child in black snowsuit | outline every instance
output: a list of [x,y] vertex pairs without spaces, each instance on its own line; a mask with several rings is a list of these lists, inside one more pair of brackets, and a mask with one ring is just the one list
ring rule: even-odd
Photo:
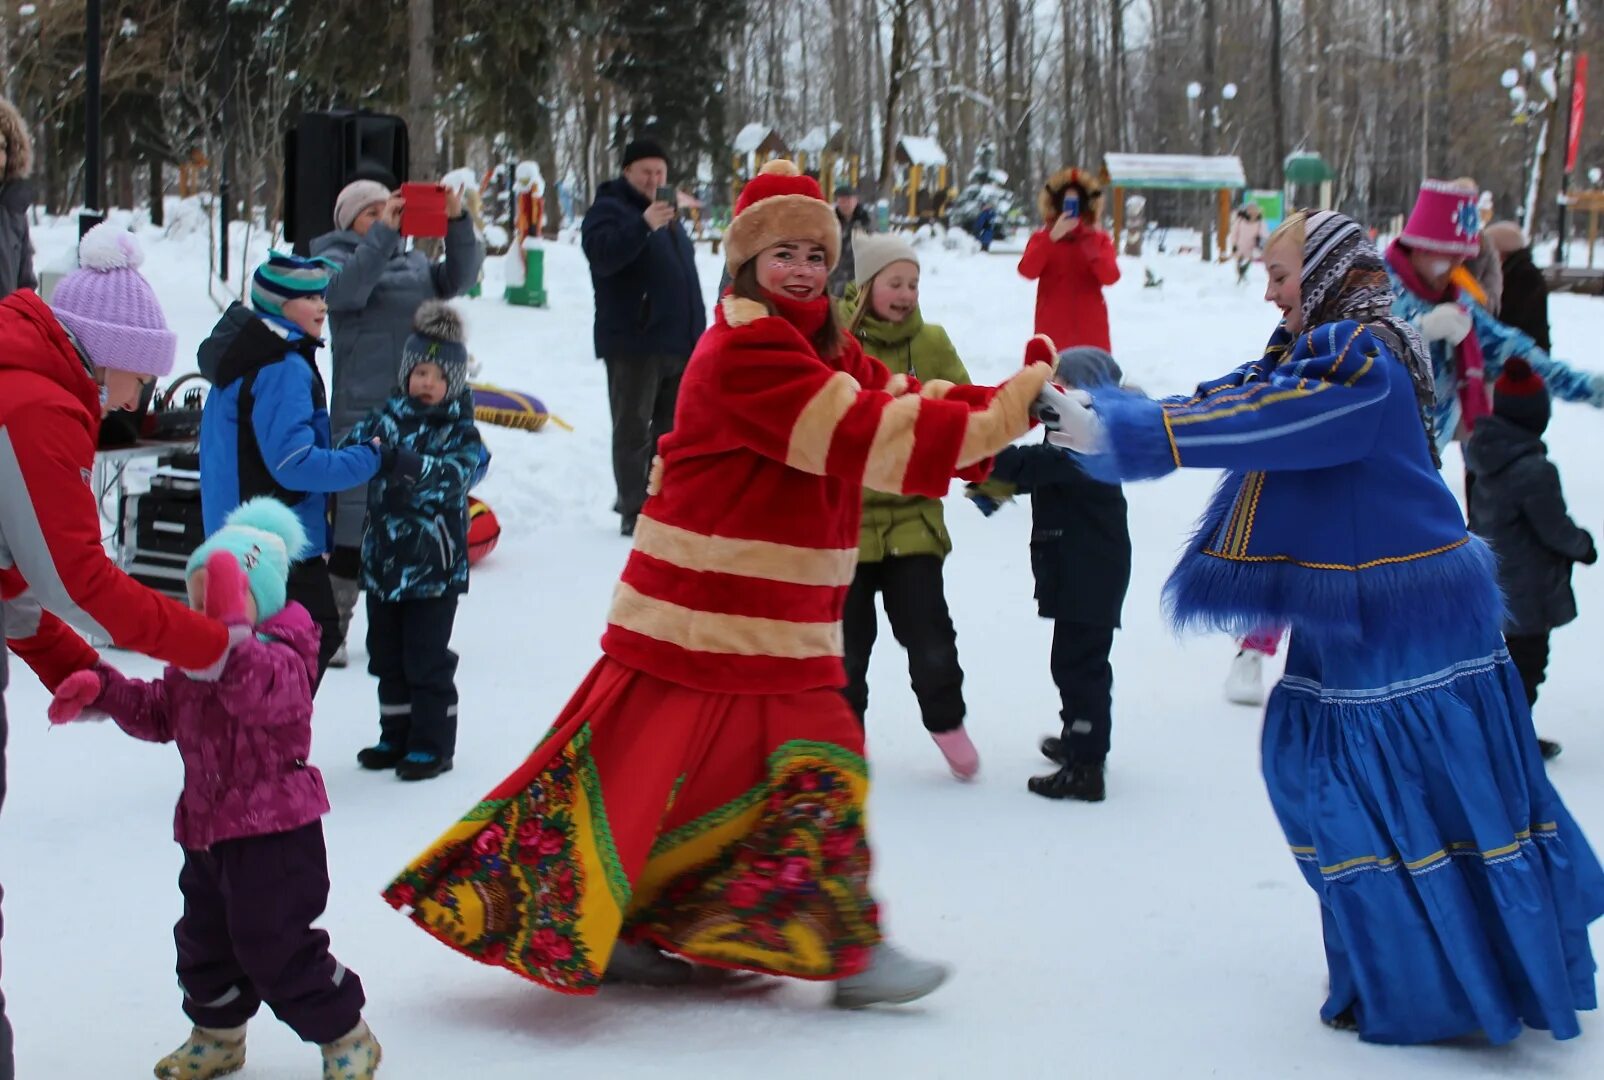
[[400,780],[426,780],[453,768],[457,724],[456,655],[449,647],[459,597],[468,590],[467,492],[482,476],[489,460],[475,424],[473,397],[466,384],[468,361],[461,318],[447,302],[432,299],[419,306],[401,358],[398,393],[353,429],[344,442],[361,443],[376,439],[397,457],[397,472],[412,480],[405,488],[382,475],[369,486],[369,525],[362,548],[361,584],[367,595],[369,673],[379,678],[380,742],[359,752],[359,765],[372,770],[394,769]]
[[[1550,399],[1545,383],[1523,358],[1508,360],[1494,385],[1493,414],[1477,422],[1466,450],[1467,464],[1477,478],[1469,518],[1470,530],[1488,541],[1497,556],[1500,584],[1507,601],[1505,637],[1512,660],[1522,680],[1529,704],[1536,705],[1539,685],[1545,680],[1551,630],[1571,622],[1578,616],[1570,579],[1574,563],[1594,564],[1598,556],[1592,537],[1569,518],[1558,473],[1540,439],[1550,419]],[[1538,740],[1545,759],[1560,752],[1557,742]]]
[[[1104,765],[1110,746],[1113,673],[1109,658],[1132,571],[1127,505],[1120,486],[1092,479],[1073,452],[1046,443],[1008,447],[997,456],[991,477],[983,485],[971,485],[967,492],[987,516],[1014,493],[1032,495],[1033,523],[1031,554],[1039,616],[1055,620],[1050,672],[1062,698],[1062,735],[1043,740],[1042,753],[1059,766],[1056,772],[1030,779],[1029,790],[1044,797],[1095,802],[1105,798]],[[1061,353],[1055,381],[1066,386],[1086,388],[1118,384],[1124,376],[1111,355],[1100,349],[1080,346]]]

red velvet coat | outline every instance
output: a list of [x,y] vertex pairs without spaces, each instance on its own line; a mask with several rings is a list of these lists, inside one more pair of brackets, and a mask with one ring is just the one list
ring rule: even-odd
[[1075,346],[1093,346],[1111,351],[1108,313],[1102,290],[1118,281],[1120,274],[1112,237],[1102,230],[1086,224],[1057,242],[1051,239],[1050,228],[1043,228],[1031,236],[1018,268],[1022,277],[1038,281],[1034,331],[1050,337],[1059,350]]

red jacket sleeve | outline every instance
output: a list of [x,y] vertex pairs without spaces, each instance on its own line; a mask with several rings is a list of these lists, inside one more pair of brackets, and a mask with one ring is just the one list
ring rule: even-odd
[[[135,582],[112,563],[101,542],[99,509],[90,483],[95,447],[80,417],[61,407],[42,406],[13,413],[0,431],[0,519],[15,569],[41,607],[86,632],[104,637],[115,645],[190,669],[206,668],[221,657],[228,643],[227,628]],[[59,628],[46,631],[52,636],[29,661],[36,669],[58,670],[72,661],[67,652],[74,648]]]
[[0,571],[0,596],[5,600],[5,634],[9,648],[31,668],[46,688],[54,692],[61,682],[76,671],[92,667],[99,662],[99,654],[59,618],[44,610],[27,588],[21,576],[13,569]]
[[1112,237],[1100,229],[1090,231],[1076,239],[1073,244],[1077,254],[1086,264],[1098,283],[1106,287],[1117,283],[1121,276]]
[[1051,259],[1053,242],[1048,229],[1042,229],[1033,234],[1027,242],[1027,246],[1018,266],[1018,271],[1022,277],[1031,280],[1038,280],[1046,269]]

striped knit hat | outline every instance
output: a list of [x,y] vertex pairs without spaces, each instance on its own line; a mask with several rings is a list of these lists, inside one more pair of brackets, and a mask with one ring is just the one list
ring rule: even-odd
[[296,255],[270,251],[268,259],[258,267],[253,275],[251,287],[252,306],[259,312],[284,317],[283,305],[291,300],[303,298],[322,297],[328,289],[333,263],[322,257],[307,259]]
[[399,375],[400,388],[405,394],[413,368],[422,363],[432,363],[439,366],[448,383],[447,400],[454,400],[466,388],[468,355],[465,345],[465,327],[460,313],[446,301],[436,299],[422,302],[414,317],[414,331],[405,341]]

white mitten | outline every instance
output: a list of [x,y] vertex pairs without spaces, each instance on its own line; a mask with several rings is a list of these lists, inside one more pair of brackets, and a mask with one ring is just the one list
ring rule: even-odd
[[1091,404],[1090,394],[1080,390],[1066,390],[1049,381],[1043,387],[1030,410],[1031,417],[1046,427],[1056,430],[1060,428],[1061,418],[1069,411],[1070,404],[1078,404],[1083,408]]
[[1052,428],[1047,437],[1049,444],[1084,454],[1097,454],[1105,452],[1107,447],[1106,431],[1103,424],[1094,411],[1088,407],[1090,396],[1081,391],[1074,391],[1065,395],[1065,401],[1056,407],[1059,411],[1057,423],[1047,425]]
[[1420,332],[1427,341],[1441,340],[1457,347],[1473,330],[1473,320],[1469,312],[1455,302],[1447,302],[1436,306],[1420,317]]

